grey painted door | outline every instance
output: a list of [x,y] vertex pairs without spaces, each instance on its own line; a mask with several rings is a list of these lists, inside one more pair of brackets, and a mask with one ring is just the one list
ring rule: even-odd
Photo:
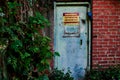
[[83,76],[84,78],[86,67],[87,69],[87,55],[88,51],[87,47],[88,31],[87,27],[88,25],[87,18],[86,13],[87,15],[87,7],[85,6],[73,6],[67,5],[69,6],[57,6],[55,12],[55,18],[54,35],[54,50],[60,53],[60,57],[55,57],[55,67],[59,68],[57,69],[65,70],[65,73],[68,69],[73,73],[71,74],[74,78],[74,80],[82,80]]

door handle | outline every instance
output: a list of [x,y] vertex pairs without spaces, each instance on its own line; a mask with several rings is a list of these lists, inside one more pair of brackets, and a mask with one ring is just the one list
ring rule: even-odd
[[80,41],[80,46],[82,46],[82,38]]

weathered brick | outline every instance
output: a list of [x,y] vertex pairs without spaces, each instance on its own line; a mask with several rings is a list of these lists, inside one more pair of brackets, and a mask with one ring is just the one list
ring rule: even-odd
[[92,39],[93,37],[92,42],[92,61],[93,59],[92,64],[93,68],[96,68],[98,64],[99,65],[102,65],[100,66],[107,67],[112,65],[116,65],[120,64],[120,36],[119,37],[120,33],[120,4],[119,0],[93,0],[93,4],[92,8],[93,14],[93,19],[92,24],[93,22],[92,31],[93,29],[92,35],[93,33]]

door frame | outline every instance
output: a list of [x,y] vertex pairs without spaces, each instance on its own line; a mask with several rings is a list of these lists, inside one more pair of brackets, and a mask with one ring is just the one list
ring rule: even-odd
[[[56,21],[57,23],[57,19],[56,16],[57,18],[56,14],[57,16],[56,12],[56,8],[59,6],[87,6],[87,10],[88,8],[87,12],[90,12],[91,11],[91,7],[89,2],[54,2],[54,40],[56,36],[55,35],[56,28],[57,24]],[[87,46],[87,70],[90,70],[91,66],[91,21],[88,17],[88,27],[87,25],[88,29],[87,32],[88,30],[87,44],[88,48]],[[59,61],[58,60],[56,56],[54,59],[54,67],[58,64],[55,64],[55,61]],[[54,47],[53,48],[55,52],[55,42],[53,39],[54,43]],[[87,15],[87,14],[86,13],[86,15]]]

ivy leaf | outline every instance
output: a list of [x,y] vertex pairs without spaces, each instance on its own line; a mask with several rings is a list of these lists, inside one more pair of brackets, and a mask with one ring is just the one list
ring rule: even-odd
[[38,24],[42,24],[43,22],[40,20],[38,20]]
[[53,54],[52,56],[53,53],[51,52],[47,52],[45,56],[47,59],[52,58]]
[[1,13],[3,11],[1,7],[0,10]]
[[42,59],[41,62],[43,64],[49,64],[49,61],[46,59]]
[[[4,23],[8,22],[7,21],[7,20],[3,18],[2,21]],[[4,14],[3,15],[4,17]]]
[[14,57],[9,57],[8,60],[8,64],[14,65],[13,66],[13,68],[16,69],[17,67],[17,59]]
[[59,56],[61,55],[57,52],[54,52],[54,56]]
[[21,6],[21,4],[20,4],[15,1],[13,2],[9,2],[7,3],[10,9],[13,9],[17,7],[17,6]]
[[19,51],[19,48],[23,46],[22,42],[19,40],[14,40],[16,41],[12,42],[11,47],[13,50],[18,51]]
[[27,52],[26,51],[23,55],[22,52],[20,55],[22,59],[24,59],[30,56],[31,55]]
[[43,80],[49,80],[48,76],[46,75],[44,75]]
[[40,50],[38,47],[34,46],[33,48],[33,46],[29,48],[29,50],[35,53],[39,52]]
[[39,23],[35,20],[33,20],[33,23],[36,23],[34,24]]

